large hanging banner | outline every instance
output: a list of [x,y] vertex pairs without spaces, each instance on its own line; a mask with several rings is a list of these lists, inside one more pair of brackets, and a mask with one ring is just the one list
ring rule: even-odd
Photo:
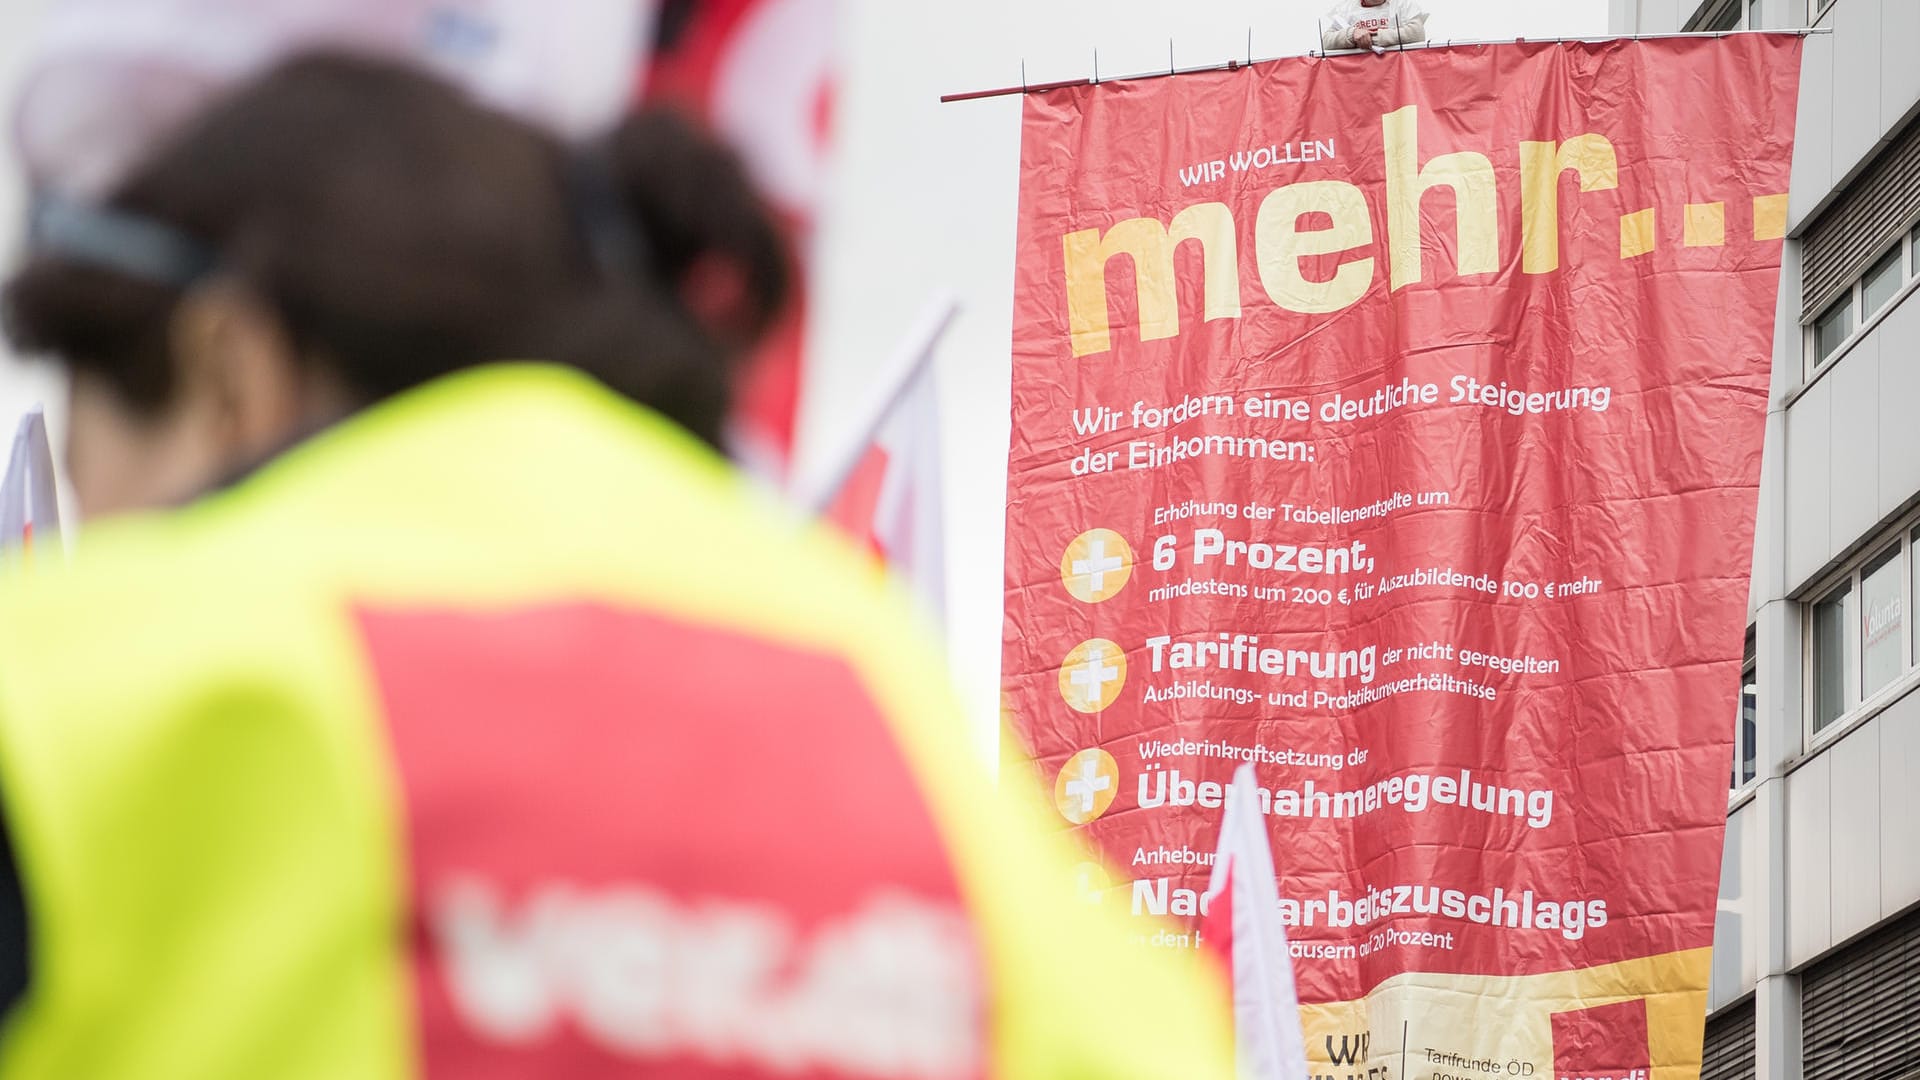
[[1240,762],[1253,763],[1273,843],[1315,1074],[1337,1078],[1684,1080],[1700,1060],[1798,84],[1799,38],[1743,34],[1719,39],[1480,46],[1286,60],[1229,71],[1047,91],[1026,98],[1018,252],[1004,667],[1009,710],[1064,820],[1111,871],[1084,867],[1090,899],[1142,915],[1142,947],[1191,947],[1226,785]]

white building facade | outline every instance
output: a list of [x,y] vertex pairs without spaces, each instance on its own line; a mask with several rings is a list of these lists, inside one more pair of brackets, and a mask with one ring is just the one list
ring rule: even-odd
[[1754,555],[1747,672],[1743,679],[1716,939],[1704,1075],[1711,1080],[1899,1080],[1920,1076],[1920,640],[1912,618],[1920,597],[1920,288],[1920,0],[1610,0],[1610,29],[1621,34],[1822,28],[1806,39],[1789,226],[1777,320],[1774,375]]

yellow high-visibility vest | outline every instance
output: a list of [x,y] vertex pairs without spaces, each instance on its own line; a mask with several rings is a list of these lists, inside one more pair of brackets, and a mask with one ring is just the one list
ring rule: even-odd
[[1226,1078],[1233,1064],[1224,988],[1195,961],[1135,949],[1122,895],[1089,904],[1066,878],[1073,855],[974,768],[940,665],[871,568],[813,526],[791,520],[677,427],[563,367],[503,364],[446,378],[363,411],[189,508],[93,529],[64,566],[45,559],[0,581],[0,796],[30,910],[32,986],[0,1039],[0,1078],[365,1078],[599,1075]]

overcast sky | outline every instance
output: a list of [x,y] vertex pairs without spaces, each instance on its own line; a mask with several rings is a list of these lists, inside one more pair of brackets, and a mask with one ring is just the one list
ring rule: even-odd
[[[1171,39],[1177,65],[1194,66],[1245,56],[1250,44],[1255,58],[1298,54],[1313,47],[1320,2],[1224,0],[843,0],[845,17],[839,149],[822,248],[802,453],[818,460],[845,430],[880,366],[930,298],[945,290],[958,295],[964,308],[938,355],[947,475],[950,654],[974,715],[982,751],[990,749],[996,724],[1004,483],[1020,105],[1018,97],[940,105],[940,93],[1020,83],[1039,82],[1086,77],[1097,49],[1102,76],[1163,68]],[[1428,0],[1434,39],[1482,39],[1594,35],[1605,31],[1605,0]],[[47,0],[0,0],[0,116],[9,117],[21,53]],[[57,426],[59,387],[47,372],[30,370],[0,354],[0,436],[10,437],[15,417],[35,401],[47,401]],[[0,168],[0,227],[10,234],[20,217],[17,168]]]

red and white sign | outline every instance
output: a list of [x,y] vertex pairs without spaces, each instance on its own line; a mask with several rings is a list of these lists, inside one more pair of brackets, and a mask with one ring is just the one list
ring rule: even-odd
[[[1290,936],[1309,1050],[1318,1074],[1365,1076],[1372,1058],[1458,1072],[1491,1060],[1546,1077],[1560,1060],[1656,1069],[1697,1066],[1725,812],[1724,771],[1739,671],[1791,152],[1799,40],[1785,34],[1714,39],[1482,46],[1292,59],[1229,71],[1045,91],[1026,98],[1016,292],[1003,672],[1015,724],[1069,826],[1107,853],[1135,914],[1195,919],[1229,777],[1245,763],[1284,878],[1277,904]],[[1601,1017],[1638,1009],[1645,1037],[1591,1052],[1560,1047]]]

